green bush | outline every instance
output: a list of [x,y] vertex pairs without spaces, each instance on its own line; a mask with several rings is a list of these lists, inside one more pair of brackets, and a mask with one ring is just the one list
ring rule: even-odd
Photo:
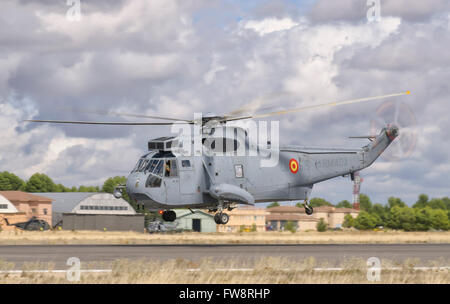
[[354,227],[359,230],[370,230],[376,227],[376,223],[377,219],[366,211],[361,211],[357,217],[354,222]]
[[345,215],[343,224],[341,225],[345,228],[349,228],[354,226],[354,219],[351,214],[346,214],[348,215]]
[[317,231],[322,232],[326,231],[327,229],[327,225],[323,218],[321,218],[317,224],[316,226],[317,230]]
[[297,227],[296,223],[292,222],[293,221],[288,221],[284,226],[284,230],[289,231],[293,233],[297,231]]

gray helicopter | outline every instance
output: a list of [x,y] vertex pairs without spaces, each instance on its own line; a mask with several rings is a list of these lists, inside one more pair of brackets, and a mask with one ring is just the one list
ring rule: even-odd
[[[280,146],[277,151],[278,161],[276,166],[261,166],[262,159],[266,159],[275,151],[251,142],[248,132],[243,127],[230,126],[229,122],[247,119],[254,119],[297,112],[325,106],[336,106],[410,94],[409,90],[402,93],[308,106],[293,109],[254,115],[220,115],[210,114],[202,116],[200,120],[187,120],[165,117],[127,114],[122,115],[137,117],[168,120],[170,122],[102,122],[47,120],[26,120],[33,122],[68,124],[113,125],[165,125],[182,124],[199,126],[203,153],[186,155],[178,151],[188,145],[195,150],[194,141],[186,141],[178,137],[162,137],[150,140],[148,144],[148,152],[141,157],[129,175],[126,185],[117,186],[113,194],[120,199],[124,188],[131,199],[153,211],[159,211],[162,215],[163,220],[170,222],[176,220],[176,213],[171,209],[180,208],[197,208],[204,208],[216,213],[214,219],[217,224],[228,224],[229,216],[225,211],[231,211],[238,204],[253,205],[257,203],[276,201],[303,201],[306,214],[311,215],[313,210],[308,201],[314,184],[339,176],[350,176],[353,181],[354,173],[371,165],[400,133],[396,125],[387,125],[377,135],[357,136],[352,138],[366,138],[371,141],[360,149],[318,148],[295,146]],[[236,153],[244,148],[245,153]]]

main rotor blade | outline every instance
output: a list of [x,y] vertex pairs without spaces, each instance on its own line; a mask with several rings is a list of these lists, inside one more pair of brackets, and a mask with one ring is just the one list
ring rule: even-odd
[[276,107],[273,103],[273,99],[279,98],[285,96],[291,96],[294,94],[290,92],[279,92],[277,93],[273,93],[262,96],[254,99],[248,103],[226,114],[225,117],[234,117],[238,115],[252,114],[257,111],[266,110]]
[[171,117],[155,116],[154,116],[139,114],[124,113],[111,111],[93,110],[82,110],[74,108],[66,108],[69,109],[75,112],[92,114],[105,115],[110,115],[128,117],[142,118],[157,119],[173,121],[178,121],[191,122],[191,120],[181,119]]
[[266,113],[261,114],[244,116],[240,117],[225,117],[224,121],[230,121],[246,119],[255,118],[261,118],[271,116],[289,114],[289,113],[298,112],[311,109],[316,108],[331,106],[337,106],[356,103],[369,101],[386,98],[391,97],[401,96],[410,94],[410,90],[405,92],[399,93],[379,96],[373,97],[362,98],[344,101],[338,102],[333,102],[321,104],[313,105],[306,106],[287,110],[284,110]]
[[[169,125],[176,124],[176,122],[102,122],[80,121],[71,121],[51,120],[25,120],[23,121],[30,122],[46,123],[65,124],[73,124],[94,125],[121,125],[125,126],[142,125]],[[182,123],[186,123],[184,122],[180,122],[180,124]],[[189,122],[190,125],[193,122]]]

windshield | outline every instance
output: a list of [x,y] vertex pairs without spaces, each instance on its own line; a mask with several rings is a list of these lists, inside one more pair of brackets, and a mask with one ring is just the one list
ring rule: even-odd
[[144,173],[149,173],[157,175],[162,176],[164,161],[165,160],[159,159],[152,159],[146,165],[145,169],[140,170],[140,171],[144,171]]

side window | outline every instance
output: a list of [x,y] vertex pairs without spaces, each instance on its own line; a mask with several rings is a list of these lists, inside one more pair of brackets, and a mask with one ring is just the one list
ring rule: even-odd
[[190,160],[182,160],[182,161],[181,163],[183,168],[186,168],[191,167]]
[[178,175],[177,164],[176,159],[172,159],[174,160],[166,160],[165,165],[165,177],[177,177]]
[[244,176],[243,169],[243,165],[239,164],[234,166],[235,170],[235,177],[238,178],[243,178]]
[[174,159],[170,161],[171,163],[171,176],[174,177],[178,176],[177,160],[175,159]]

